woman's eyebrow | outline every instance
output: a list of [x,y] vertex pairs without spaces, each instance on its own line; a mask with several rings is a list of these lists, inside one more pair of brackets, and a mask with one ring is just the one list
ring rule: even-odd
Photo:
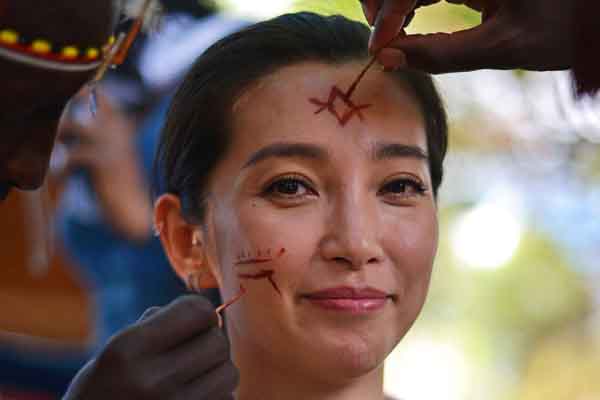
[[398,143],[379,143],[374,148],[373,155],[373,159],[380,160],[399,157],[400,158],[414,158],[420,160],[428,160],[428,156],[422,148],[418,146],[409,145]]
[[305,143],[276,143],[267,146],[255,152],[242,167],[243,169],[269,158],[293,158],[291,157],[307,158],[317,160],[323,160],[327,158],[328,154],[326,150],[316,145]]

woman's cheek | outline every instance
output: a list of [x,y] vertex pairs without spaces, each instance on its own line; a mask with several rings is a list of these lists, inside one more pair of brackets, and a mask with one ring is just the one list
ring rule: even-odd
[[[319,230],[323,219],[319,217],[317,207],[301,207],[277,208],[265,201],[253,201],[237,210],[235,221],[231,221],[228,238],[232,251],[238,253],[242,251],[256,255],[260,251],[262,256],[268,251],[274,258],[272,265],[274,269],[274,279],[285,280],[289,283],[299,281],[294,275],[299,274],[298,266],[307,265],[315,251],[315,247],[319,237]],[[240,243],[236,248],[235,243]]]
[[437,249],[438,241],[438,225],[437,216],[433,208],[425,212],[415,213],[410,216],[405,216],[402,218],[397,218],[394,224],[390,226],[384,236],[387,242],[387,247],[394,264],[399,270],[404,275],[412,281],[428,281]]

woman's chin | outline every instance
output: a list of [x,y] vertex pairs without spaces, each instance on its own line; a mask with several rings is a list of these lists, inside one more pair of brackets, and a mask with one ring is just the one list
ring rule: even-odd
[[381,333],[383,331],[374,329],[369,332],[339,332],[323,338],[319,343],[313,339],[311,349],[314,355],[313,360],[314,364],[319,366],[318,369],[324,373],[332,374],[341,379],[351,379],[359,377],[369,373],[381,366],[388,354],[392,351],[395,344],[393,340],[386,340],[386,338],[378,337],[377,332]]

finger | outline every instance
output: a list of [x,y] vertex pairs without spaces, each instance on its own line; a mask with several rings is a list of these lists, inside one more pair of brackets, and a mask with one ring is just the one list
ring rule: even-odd
[[69,149],[66,158],[66,164],[65,169],[71,172],[75,171],[81,168],[90,168],[97,164],[100,156],[97,151],[93,148],[89,146],[83,144],[79,144]]
[[375,18],[378,12],[381,5],[381,0],[360,0],[363,12],[367,21],[370,26],[373,26],[375,22]]
[[371,36],[369,44],[369,50],[373,53],[390,43],[403,27],[406,17],[416,7],[417,0],[384,0],[376,17],[375,28]]
[[217,325],[217,319],[213,305],[204,297],[196,295],[189,295],[180,297],[148,318],[135,324],[123,334],[123,346],[132,346],[132,352],[143,354],[158,354],[175,347],[183,342],[187,341]]
[[173,396],[170,398],[173,400],[186,400],[190,399],[201,400],[210,400],[230,397],[237,387],[239,380],[239,374],[236,367],[230,361],[221,365],[186,385]]
[[401,50],[393,48],[385,48],[379,52],[378,57],[379,63],[383,66],[386,71],[393,70],[407,66],[407,61],[405,53]]
[[231,360],[230,351],[228,340],[221,329],[215,327],[204,333],[180,345],[162,357],[157,363],[155,370],[163,371],[165,378],[164,380],[171,381],[176,385],[181,385],[194,380],[220,365]]
[[99,114],[105,114],[110,115],[116,111],[116,107],[109,97],[105,94],[103,90],[96,89],[95,94],[95,99],[97,106]]
[[96,129],[87,124],[80,123],[69,117],[64,117],[61,121],[58,131],[58,140],[62,143],[68,145],[74,142],[93,142],[95,138]]
[[[403,52],[405,56],[408,67],[422,70],[431,73],[441,73],[465,71],[487,68],[494,68],[501,69],[512,68],[515,60],[505,56],[504,46],[509,43],[493,37],[494,28],[490,24],[486,23],[471,29],[452,33],[441,33],[422,35],[409,35],[398,38],[390,47]],[[387,67],[394,67],[390,63],[391,56],[387,54],[384,62],[388,63]]]

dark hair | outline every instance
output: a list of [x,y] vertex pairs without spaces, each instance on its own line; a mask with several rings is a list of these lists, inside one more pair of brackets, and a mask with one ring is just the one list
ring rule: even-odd
[[[184,216],[196,222],[202,222],[205,210],[204,197],[209,176],[226,151],[230,138],[230,116],[233,103],[248,87],[263,77],[283,67],[306,61],[316,61],[332,64],[338,64],[350,61],[368,59],[367,43],[370,31],[367,26],[340,16],[322,16],[314,13],[303,12],[283,15],[270,20],[258,23],[225,38],[214,44],[195,62],[173,99],[159,145],[156,162],[157,178],[166,191],[178,195],[181,199]],[[412,91],[421,109],[426,127],[430,172],[435,196],[442,179],[443,170],[442,165],[447,146],[447,125],[444,107],[430,76],[420,72],[403,69],[393,74]]]
[[214,0],[162,0],[161,3],[165,8],[167,13],[183,13],[196,18],[202,18],[213,14],[218,10]]

